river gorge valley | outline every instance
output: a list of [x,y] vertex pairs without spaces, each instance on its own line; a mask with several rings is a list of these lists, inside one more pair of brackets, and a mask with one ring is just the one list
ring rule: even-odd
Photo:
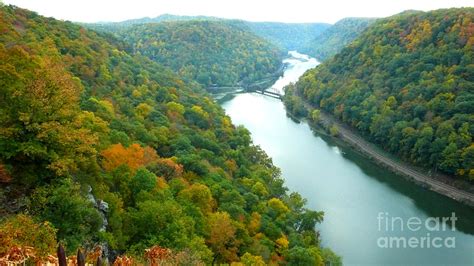
[[[332,137],[315,133],[306,122],[299,123],[287,116],[284,105],[280,100],[256,93],[236,94],[233,99],[223,103],[223,107],[236,125],[244,125],[251,133],[254,143],[261,146],[273,159],[276,166],[281,168],[285,183],[291,191],[297,191],[308,200],[308,208],[325,211],[324,222],[316,227],[321,233],[323,244],[332,247],[343,259],[344,263],[362,265],[372,264],[381,265],[403,264],[408,261],[417,264],[461,264],[473,260],[472,251],[474,247],[474,211],[470,207],[418,186],[368,160],[363,156],[340,143],[336,143]],[[424,220],[430,217],[450,217],[454,212],[458,219],[454,230],[450,227],[441,232],[433,231],[423,228],[414,232],[396,222],[393,228],[390,221],[390,227],[380,226],[378,218],[379,213],[386,214],[386,218],[398,217],[406,221],[413,216]],[[428,234],[432,238],[439,237],[444,238],[455,237],[455,247],[428,248],[390,247],[379,246],[380,238],[391,237],[427,237]],[[295,82],[306,70],[319,64],[316,60],[292,51],[289,59],[283,61],[289,64],[283,76],[272,87],[282,91],[283,87],[291,82]]]

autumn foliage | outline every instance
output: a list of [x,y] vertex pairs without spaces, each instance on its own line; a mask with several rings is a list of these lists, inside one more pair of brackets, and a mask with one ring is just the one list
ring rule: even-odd
[[[447,174],[461,183],[474,181],[473,123],[474,98],[473,89],[474,13],[472,8],[447,9],[428,12],[406,12],[376,21],[351,44],[329,60],[315,68],[306,72],[294,86],[288,86],[286,94],[290,98],[302,96],[317,108],[333,114],[337,118],[357,130],[370,141],[407,162],[424,168],[435,175],[438,173]],[[332,135],[338,131],[331,130]]]
[[191,265],[196,266],[205,265],[204,263],[188,251],[176,251],[158,246],[154,246],[145,250],[145,258],[148,264],[146,265],[155,266],[164,266],[185,265]]
[[11,182],[12,178],[10,174],[8,172],[5,166],[1,164],[0,165],[0,183],[7,183]]
[[[31,216],[13,216],[0,222],[0,255],[10,254],[18,262],[29,256],[55,262],[54,253],[58,241],[64,244],[65,251],[71,255],[81,246],[107,243],[109,250],[123,252],[113,265],[136,265],[143,261],[139,256],[149,245],[158,245],[156,252],[170,250],[170,256],[154,257],[162,265],[194,265],[227,264],[240,261],[246,265],[258,265],[276,262],[271,255],[287,249],[284,236],[288,236],[289,247],[298,246],[304,251],[313,246],[319,248],[312,220],[306,216],[307,210],[290,202],[280,172],[260,148],[252,145],[250,134],[244,127],[235,127],[224,111],[192,78],[197,74],[201,84],[218,83],[227,84],[245,77],[254,80],[281,60],[260,55],[256,62],[240,74],[232,70],[233,66],[221,64],[216,68],[197,58],[191,65],[207,64],[205,72],[183,65],[183,73],[178,74],[154,61],[125,48],[121,41],[71,23],[43,17],[33,12],[12,6],[0,5],[0,145],[0,182],[19,187],[26,203],[22,206]],[[235,32],[232,28],[215,22],[210,25],[203,23],[177,24],[165,29],[172,34],[175,28],[182,32],[205,33],[205,29],[212,28]],[[225,38],[218,41],[228,48],[236,44],[240,54],[253,55],[255,51],[243,44],[239,34],[238,42],[229,42]],[[213,32],[205,37],[213,43],[227,33]],[[195,51],[179,47],[178,51],[187,51],[182,58],[200,56]],[[264,42],[239,30],[252,40],[255,47]],[[178,36],[166,46],[173,49],[177,40],[189,36]],[[144,39],[134,29],[132,39]],[[151,51],[156,46],[143,43]],[[0,185],[0,196],[6,195]],[[183,82],[183,74],[190,79]],[[313,225],[295,227],[303,223]]]
[[57,243],[56,240],[56,231],[52,225],[48,222],[38,223],[30,216],[21,214],[9,218],[0,224],[0,258],[11,260],[22,260],[28,257],[34,257],[37,259],[46,259],[49,254],[54,254]]
[[227,213],[219,212],[211,214],[208,223],[210,229],[209,233],[209,237],[207,240],[208,245],[211,247],[215,254],[220,260],[227,261],[236,261],[239,259],[237,258],[238,244],[235,238],[236,229],[230,217]]
[[150,147],[142,147],[138,144],[133,144],[128,147],[124,147],[121,143],[110,146],[108,149],[102,151],[101,154],[104,159],[102,163],[104,170],[111,171],[122,165],[127,165],[130,169],[135,170],[141,167],[147,166],[154,162],[158,161],[158,156],[155,150]]

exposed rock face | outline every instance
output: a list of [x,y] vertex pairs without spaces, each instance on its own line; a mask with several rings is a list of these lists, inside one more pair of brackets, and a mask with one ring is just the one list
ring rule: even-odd
[[[106,229],[108,225],[107,214],[109,210],[109,206],[108,203],[102,200],[101,199],[97,200],[92,193],[92,189],[89,185],[87,190],[88,192],[86,197],[93,203],[95,208],[97,208],[102,219],[102,225],[100,229],[98,229],[102,232],[106,231]],[[109,256],[109,249],[107,243],[103,242],[105,243],[99,243],[102,249],[102,256],[106,258],[110,257]]]
[[98,202],[98,206],[99,210],[105,213],[107,213],[109,209],[109,207],[108,203],[102,200],[99,200]]

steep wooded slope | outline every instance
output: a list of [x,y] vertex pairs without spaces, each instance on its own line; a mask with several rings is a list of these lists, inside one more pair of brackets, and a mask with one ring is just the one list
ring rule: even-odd
[[335,56],[304,75],[296,85],[296,91],[313,104],[331,112],[343,121],[357,128],[371,140],[408,161],[436,170],[474,180],[474,146],[472,138],[474,131],[474,35],[474,8],[440,10],[429,12],[405,12],[389,18],[378,20],[346,48]]
[[375,19],[369,18],[345,18],[340,20],[307,43],[307,46],[302,49],[303,52],[315,57],[319,60],[323,61],[335,55],[356,38],[371,24],[376,21]]
[[[305,200],[295,193],[288,194],[278,170],[263,151],[252,145],[248,131],[240,127],[235,128],[220,106],[213,102],[197,83],[183,81],[170,70],[143,56],[128,54],[122,43],[110,36],[96,33],[70,23],[43,17],[27,10],[3,5],[0,9],[0,210],[2,217],[0,224],[0,257],[13,246],[32,246],[39,257],[54,253],[58,241],[62,242],[70,253],[74,253],[77,247],[104,243],[117,252],[140,256],[145,248],[155,245],[172,249],[183,264],[212,263],[229,263],[233,261],[260,262],[319,263],[332,255],[319,247],[319,238],[313,226],[322,219],[322,213],[304,209]],[[107,203],[100,213],[92,196]],[[107,225],[101,217],[101,212],[107,219]]]

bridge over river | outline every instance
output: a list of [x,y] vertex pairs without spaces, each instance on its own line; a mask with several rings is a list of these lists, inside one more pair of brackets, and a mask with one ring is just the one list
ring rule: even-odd
[[225,86],[219,87],[215,86],[213,87],[208,87],[207,90],[215,94],[222,93],[229,94],[233,94],[245,92],[252,92],[259,93],[263,95],[279,99],[281,100],[283,96],[283,94],[277,89],[272,87],[263,89],[257,88],[246,88],[242,86]]

